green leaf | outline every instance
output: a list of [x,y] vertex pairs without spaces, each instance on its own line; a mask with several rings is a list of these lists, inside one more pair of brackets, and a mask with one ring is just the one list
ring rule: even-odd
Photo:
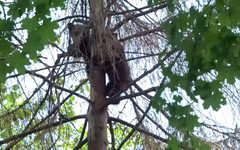
[[175,4],[176,6],[179,2],[179,0],[168,0],[168,4],[167,2],[168,6],[168,9],[172,12],[173,12],[175,8]]
[[65,4],[66,0],[50,0],[52,3],[53,7],[56,7],[65,8]]
[[50,14],[50,12],[49,8],[50,8],[49,4],[49,0],[35,0],[36,10],[36,15],[37,17],[43,19],[47,17],[45,16]]
[[6,74],[12,72],[13,70],[14,69],[10,66],[9,66],[4,62],[0,61],[0,82],[4,82],[6,79]]
[[185,106],[179,105],[178,104],[182,98],[182,97],[177,96],[177,98],[175,95],[174,99],[178,98],[177,99],[175,102],[176,103],[168,104],[168,105],[166,109],[170,111],[169,112],[171,116],[169,120],[169,124],[174,127],[181,130],[187,130],[192,132],[194,128],[195,127],[199,127],[200,125],[198,121],[198,117],[196,115],[192,115],[189,113],[194,111],[193,110],[189,105]]
[[0,45],[1,49],[0,54],[0,58],[3,57],[1,58],[5,58],[12,52],[13,52],[12,44],[9,42],[3,39],[0,39]]
[[162,91],[160,90],[159,90],[152,99],[151,102],[152,100],[152,106],[157,110],[155,111],[159,111],[158,112],[162,110],[163,106],[166,104],[166,100],[161,97],[161,95]]
[[[240,6],[238,5],[232,5],[231,9],[230,10],[230,16],[232,21],[232,25],[237,26],[235,25],[239,25],[240,21],[240,19],[238,15],[240,12]],[[237,0],[233,0],[235,1]]]
[[86,91],[89,92],[90,92],[90,88],[89,85],[86,85]]
[[168,8],[172,13],[174,10],[173,0],[168,0]]
[[212,110],[216,110],[220,109],[221,104],[222,105],[225,105],[226,103],[226,101],[223,97],[222,93],[217,91],[215,92],[210,96],[205,99],[204,98],[204,102],[203,105],[205,109],[209,108],[210,106],[214,109]]
[[8,61],[11,67],[12,66],[14,68],[16,68],[20,74],[24,74],[25,72],[25,67],[23,66],[27,65],[31,64],[30,63],[28,59],[27,59],[25,55],[19,52],[14,52],[13,54],[8,57]]
[[57,22],[51,22],[50,19],[44,19],[43,24],[44,25],[37,25],[36,19],[30,19],[32,20],[27,20],[25,23],[31,22],[35,27],[34,28],[30,27],[25,24],[26,27],[29,28],[29,33],[27,41],[23,46],[23,51],[24,53],[29,54],[30,58],[34,60],[34,59],[38,58],[37,53],[37,51],[40,51],[44,49],[44,44],[45,46],[48,42],[52,42],[56,40],[57,39],[54,29],[58,28],[58,26]]
[[205,144],[201,144],[199,150],[211,150],[211,147],[209,145]]
[[[43,24],[41,28],[39,28],[39,32],[41,32],[41,34],[40,34],[42,37],[42,42],[46,43],[48,42],[55,41],[57,39],[56,34],[54,31],[54,29],[60,28],[59,27],[56,21],[51,21],[51,19],[44,19],[44,20]],[[47,33],[49,34],[44,34]]]
[[12,87],[14,91],[17,91],[19,89],[19,85],[18,84],[14,84],[16,85],[12,85],[14,86]]
[[180,146],[180,142],[177,142],[179,141],[175,138],[172,138],[172,139],[168,141],[168,145],[167,150],[181,150]]
[[42,37],[41,36],[42,32],[41,34],[39,31],[32,31],[29,35],[27,41],[23,46],[23,51],[24,53],[29,54],[30,58],[32,59],[36,59],[37,57],[37,50],[42,50],[44,48],[44,44],[41,41]]
[[1,30],[5,31],[9,31],[13,30],[14,26],[13,28],[14,24],[14,22],[9,19],[7,20],[0,20],[0,32]]
[[152,0],[148,0],[148,4],[149,6],[153,6],[153,1]]
[[162,0],[154,0],[154,4],[156,5],[162,2],[160,1]]
[[228,13],[227,12],[219,14],[219,23],[223,26],[231,26],[232,22],[230,17]]
[[10,10],[9,9],[8,14],[10,17],[11,15],[13,19],[15,19],[22,16],[27,9],[30,11],[33,7],[32,6],[32,2],[29,0],[20,0],[16,1],[10,4],[9,6]]
[[27,18],[22,21],[22,27],[28,30],[28,33],[30,33],[35,30],[36,30],[38,26],[40,26],[38,22],[39,22],[38,18],[36,17],[32,17],[34,18]]
[[169,44],[170,44],[174,47],[175,47],[181,44],[181,41],[178,39],[182,39],[183,35],[181,34],[179,30],[180,30],[178,24],[179,26],[178,22],[179,23],[177,19],[175,18],[174,18],[170,20],[163,25],[163,26],[166,31],[167,36],[169,40]]
[[225,99],[223,99],[223,93],[222,93],[218,90],[222,87],[219,81],[208,82],[202,81],[197,81],[196,84],[195,90],[194,92],[195,94],[200,96],[204,101],[203,105],[205,109],[207,109],[211,106],[214,110],[218,110],[220,108],[220,104],[221,105],[227,104],[226,103]]

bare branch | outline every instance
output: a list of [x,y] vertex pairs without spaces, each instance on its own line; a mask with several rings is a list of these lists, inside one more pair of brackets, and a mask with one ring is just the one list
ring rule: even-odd
[[12,136],[6,139],[0,141],[0,145],[3,144],[7,143],[11,141],[16,140],[20,138],[23,138],[31,134],[36,133],[40,131],[55,127],[62,124],[70,122],[75,120],[82,119],[86,118],[86,115],[77,115],[79,116],[72,117],[64,120],[58,121],[45,125],[44,126],[33,129],[20,134]]
[[[136,132],[137,131],[152,137],[153,138],[161,141],[165,143],[167,143],[168,140],[161,137],[150,132],[144,130],[140,128],[136,128]],[[120,123],[129,127],[133,128],[136,126],[134,125],[133,125],[127,122],[120,119],[115,118],[111,117],[109,117],[109,120],[112,121]]]

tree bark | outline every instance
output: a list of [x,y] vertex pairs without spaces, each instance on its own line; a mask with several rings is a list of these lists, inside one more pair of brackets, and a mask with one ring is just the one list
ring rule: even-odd
[[91,87],[91,99],[94,103],[89,107],[88,114],[89,131],[88,132],[88,144],[89,150],[107,150],[107,120],[108,118],[106,106],[103,110],[103,106],[105,103],[105,75],[100,66],[95,64],[94,64],[90,66],[91,70],[89,76]]
[[[107,122],[108,116],[107,111],[107,107],[104,107],[105,102],[106,98],[105,93],[105,74],[101,67],[99,63],[91,62],[90,67],[89,77],[91,88],[91,101],[94,103],[89,107],[88,114],[88,123],[89,128],[88,135],[88,149],[91,150],[107,150]],[[101,37],[103,32],[105,28],[104,23],[103,4],[103,0],[90,0],[90,15],[92,26],[92,39],[94,40],[92,46],[92,50],[95,51],[100,52],[104,50],[99,46],[97,45],[101,44]],[[94,51],[93,54],[94,56]]]

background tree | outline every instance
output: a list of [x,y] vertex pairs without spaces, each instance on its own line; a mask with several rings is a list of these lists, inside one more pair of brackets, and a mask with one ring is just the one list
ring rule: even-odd
[[[126,0],[87,1],[83,0],[19,0],[6,2],[0,1],[1,8],[0,33],[0,125],[0,148],[5,149],[92,149],[102,144],[99,149],[201,149],[207,150],[211,147],[218,149],[239,149],[239,79],[239,19],[238,15],[240,10],[238,0],[204,1],[199,0],[193,1],[152,0],[131,2]],[[88,82],[84,60],[66,56],[69,43],[68,23],[73,22],[81,24],[89,21],[93,23],[93,34],[103,32],[105,27],[116,33],[120,42],[124,45],[127,58],[132,72],[133,83],[139,86],[133,86],[117,99],[122,102],[118,105],[109,105],[111,98],[107,101],[92,94],[93,80],[100,77],[93,73]],[[99,135],[106,137],[101,140],[97,140],[98,144],[92,145],[91,133],[99,124],[91,124],[102,118],[104,122],[99,125],[105,125]],[[102,106],[106,109],[103,113],[97,113],[89,120],[89,112]],[[98,107],[88,109],[89,105]],[[105,51],[101,48],[96,50]],[[220,109],[221,104],[225,106]]]

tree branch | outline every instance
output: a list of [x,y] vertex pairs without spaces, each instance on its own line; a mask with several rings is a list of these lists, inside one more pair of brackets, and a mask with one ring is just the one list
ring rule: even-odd
[[23,138],[31,134],[44,130],[54,127],[55,127],[62,124],[70,122],[76,120],[86,118],[86,115],[77,115],[79,116],[75,116],[64,120],[54,122],[50,124],[45,125],[41,127],[36,128],[22,133],[17,135],[12,136],[6,139],[0,141],[0,145],[3,144],[7,143],[11,141],[16,140],[20,138]]
[[149,13],[151,13],[157,10],[167,7],[167,3],[163,3],[162,5],[156,7],[140,13],[133,15],[129,14],[129,16],[124,19],[113,27],[112,30],[113,31],[115,31],[130,20],[131,20],[138,17],[145,15]]
[[139,37],[152,33],[159,31],[163,31],[162,30],[160,27],[156,27],[156,28],[149,30],[143,31],[130,36],[122,38],[123,39],[119,39],[120,42],[122,42],[133,39],[134,38]]
[[[169,142],[168,141],[168,140],[161,137],[152,133],[147,131],[140,128],[136,128],[136,132],[137,131],[152,137],[153,138],[161,141],[165,143]],[[129,127],[134,128],[135,126],[127,122],[117,118],[111,117],[109,117],[109,121],[112,121],[120,123]]]
[[132,129],[131,131],[122,142],[119,146],[117,150],[120,150],[122,147],[127,141],[128,139],[129,141],[129,139],[138,128],[141,124],[143,120],[149,111],[151,107],[151,103],[150,101],[149,105],[144,113],[142,117],[138,122]]

